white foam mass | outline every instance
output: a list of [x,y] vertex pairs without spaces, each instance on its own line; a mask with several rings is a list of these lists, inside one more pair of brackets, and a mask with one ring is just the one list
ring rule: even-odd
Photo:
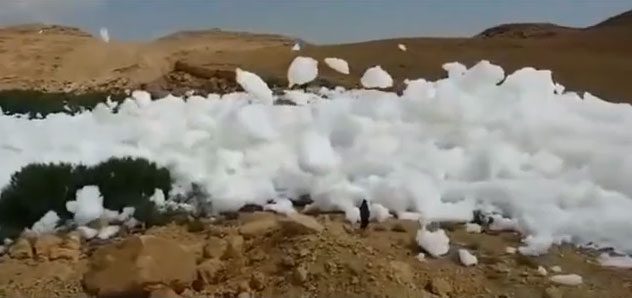
[[628,269],[632,268],[632,257],[628,256],[611,256],[608,254],[604,253],[599,256],[597,260],[601,266],[607,267],[611,267]]
[[571,286],[575,286],[579,285],[583,283],[583,279],[582,276],[575,274],[567,274],[565,275],[555,275],[550,277],[549,279],[554,283],[562,285]]
[[301,49],[301,45],[300,47],[299,43],[295,43],[292,47],[292,51],[300,51]]
[[33,224],[31,231],[37,234],[45,234],[54,232],[60,220],[60,218],[55,211],[48,211],[40,220]]
[[478,264],[478,260],[476,256],[475,256],[467,250],[465,249],[459,249],[458,252],[459,258],[461,262],[461,264],[467,267],[472,266]]
[[105,210],[103,206],[103,198],[97,186],[86,186],[76,191],[76,201],[70,201],[65,204],[68,211],[74,214],[74,222],[79,225],[84,225],[89,223],[94,220],[99,219],[104,214]]
[[340,73],[345,74],[349,74],[350,72],[348,62],[340,58],[330,57],[324,59],[325,64],[334,70]]
[[266,83],[257,75],[253,73],[237,68],[236,71],[236,80],[239,85],[254,98],[251,98],[255,101],[265,104],[272,104],[274,100],[273,93]]
[[[382,206],[399,217],[470,222],[473,210],[488,210],[502,215],[502,227],[520,231],[526,237],[520,252],[542,253],[553,243],[571,242],[576,244],[597,243],[603,247],[613,247],[628,254],[632,253],[632,185],[628,181],[632,174],[632,137],[627,128],[632,126],[632,109],[629,105],[607,103],[589,94],[557,93],[550,72],[524,68],[504,78],[503,70],[488,63],[482,64],[432,83],[414,79],[403,96],[375,90],[329,90],[326,100],[311,100],[300,106],[276,106],[259,104],[261,95],[272,102],[271,90],[263,82],[259,88],[243,88],[252,92],[202,97],[194,96],[186,100],[171,96],[147,102],[130,99],[120,104],[115,114],[107,103],[74,115],[50,114],[43,119],[30,120],[25,117],[0,115],[0,187],[7,185],[12,174],[29,163],[67,162],[94,165],[111,157],[131,156],[147,158],[170,169],[177,185],[197,184],[207,192],[213,210],[237,209],[248,203],[263,205],[282,194],[295,198],[309,194],[314,202],[309,208],[342,211],[352,220],[363,199]],[[242,75],[241,83],[253,87]]]
[[290,88],[295,85],[302,85],[310,82],[314,80],[318,75],[318,61],[310,57],[306,57],[298,56],[293,60],[288,69],[287,74],[288,83]]
[[449,239],[444,230],[442,229],[438,229],[435,231],[428,231],[424,225],[416,234],[416,238],[417,244],[427,252],[427,253],[436,258],[437,257],[447,254],[449,250]]
[[398,44],[398,48],[402,51],[407,51],[407,48],[405,44]]
[[393,84],[393,78],[384,70],[378,65],[367,69],[361,78],[361,83],[363,87],[368,88],[390,88]]

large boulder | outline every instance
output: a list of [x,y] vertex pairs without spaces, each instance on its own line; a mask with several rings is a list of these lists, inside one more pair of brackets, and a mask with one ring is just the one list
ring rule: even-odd
[[179,293],[190,286],[196,278],[196,256],[173,241],[153,236],[144,235],[131,237],[120,243],[105,246],[96,251],[91,258],[89,270],[84,276],[83,284],[87,293],[101,297],[119,296],[140,297],[145,297],[158,286],[166,286]]

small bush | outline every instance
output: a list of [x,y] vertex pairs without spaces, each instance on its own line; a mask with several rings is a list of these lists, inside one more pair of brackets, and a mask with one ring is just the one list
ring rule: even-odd
[[[58,93],[48,93],[32,90],[5,90],[0,92],[0,107],[4,113],[9,115],[18,114],[25,114],[32,118],[39,114],[43,116],[53,113],[75,113],[84,109],[92,110],[98,103],[105,102],[110,94],[103,92],[98,92],[82,94]],[[126,97],[122,94],[115,94],[110,96],[112,101],[122,102]]]
[[125,207],[131,206],[136,208],[135,217],[139,220],[152,224],[162,222],[164,218],[157,211],[154,205],[149,199],[156,189],[160,189],[166,194],[170,193],[172,183],[169,171],[164,168],[159,168],[156,164],[144,159],[126,158],[113,158],[93,167],[75,166],[68,164],[34,164],[24,167],[13,175],[9,184],[0,195],[0,239],[17,236],[24,228],[30,227],[42,217],[49,209],[55,211],[62,220],[71,219],[73,215],[66,210],[66,202],[75,200],[76,191],[87,185],[97,185],[104,198],[104,205],[107,209],[120,211]]

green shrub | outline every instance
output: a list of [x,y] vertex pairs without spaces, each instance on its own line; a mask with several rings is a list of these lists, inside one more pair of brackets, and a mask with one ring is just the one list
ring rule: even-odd
[[11,177],[10,183],[2,192],[0,196],[0,233],[1,237],[12,236],[21,232],[25,227],[29,227],[40,219],[48,210],[53,210],[62,218],[70,218],[71,214],[66,211],[65,204],[74,190],[72,186],[74,177],[73,167],[67,164],[52,164],[48,165],[38,164],[33,164],[25,167]]
[[127,97],[122,94],[117,94],[111,95],[104,92],[98,92],[82,94],[58,93],[48,93],[32,90],[4,90],[0,92],[0,107],[5,114],[13,115],[14,114],[23,114],[28,115],[32,118],[39,114],[43,116],[53,113],[75,113],[84,109],[92,110],[98,103],[105,102],[109,95],[112,101],[121,102]]
[[73,215],[66,210],[66,202],[75,200],[77,190],[89,185],[97,185],[104,199],[104,207],[113,210],[121,211],[124,207],[136,207],[134,217],[151,225],[163,222],[164,218],[156,209],[154,205],[149,199],[156,189],[161,189],[167,196],[170,191],[172,182],[170,172],[164,168],[159,168],[156,164],[144,159],[134,158],[113,158],[93,167],[75,166],[68,164],[32,164],[24,167],[13,175],[9,185],[3,189],[0,195],[0,239],[17,236],[24,228],[30,227],[42,217],[49,209],[55,211],[62,220],[71,219]]

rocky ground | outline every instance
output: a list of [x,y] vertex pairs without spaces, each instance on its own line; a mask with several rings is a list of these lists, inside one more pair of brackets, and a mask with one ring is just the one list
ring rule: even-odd
[[[519,235],[511,232],[467,233],[462,224],[444,225],[451,240],[450,253],[444,257],[419,259],[420,250],[414,239],[419,226],[418,222],[390,219],[382,223],[373,223],[364,231],[345,222],[343,216],[335,214],[286,216],[260,212],[200,221],[189,219],[108,240],[85,240],[77,232],[17,240],[0,259],[0,297],[116,297],[416,297],[629,297],[632,292],[632,271],[600,267],[595,261],[593,253],[566,247],[555,247],[549,254],[539,257],[527,257],[508,252],[506,248],[519,246]],[[568,286],[556,284],[550,278],[557,274],[577,274],[583,277],[582,285]],[[467,267],[460,262],[457,251],[462,248],[467,249],[478,258],[479,264]],[[539,266],[547,269],[547,276],[538,271]],[[559,266],[562,271],[556,273],[551,268]]]

